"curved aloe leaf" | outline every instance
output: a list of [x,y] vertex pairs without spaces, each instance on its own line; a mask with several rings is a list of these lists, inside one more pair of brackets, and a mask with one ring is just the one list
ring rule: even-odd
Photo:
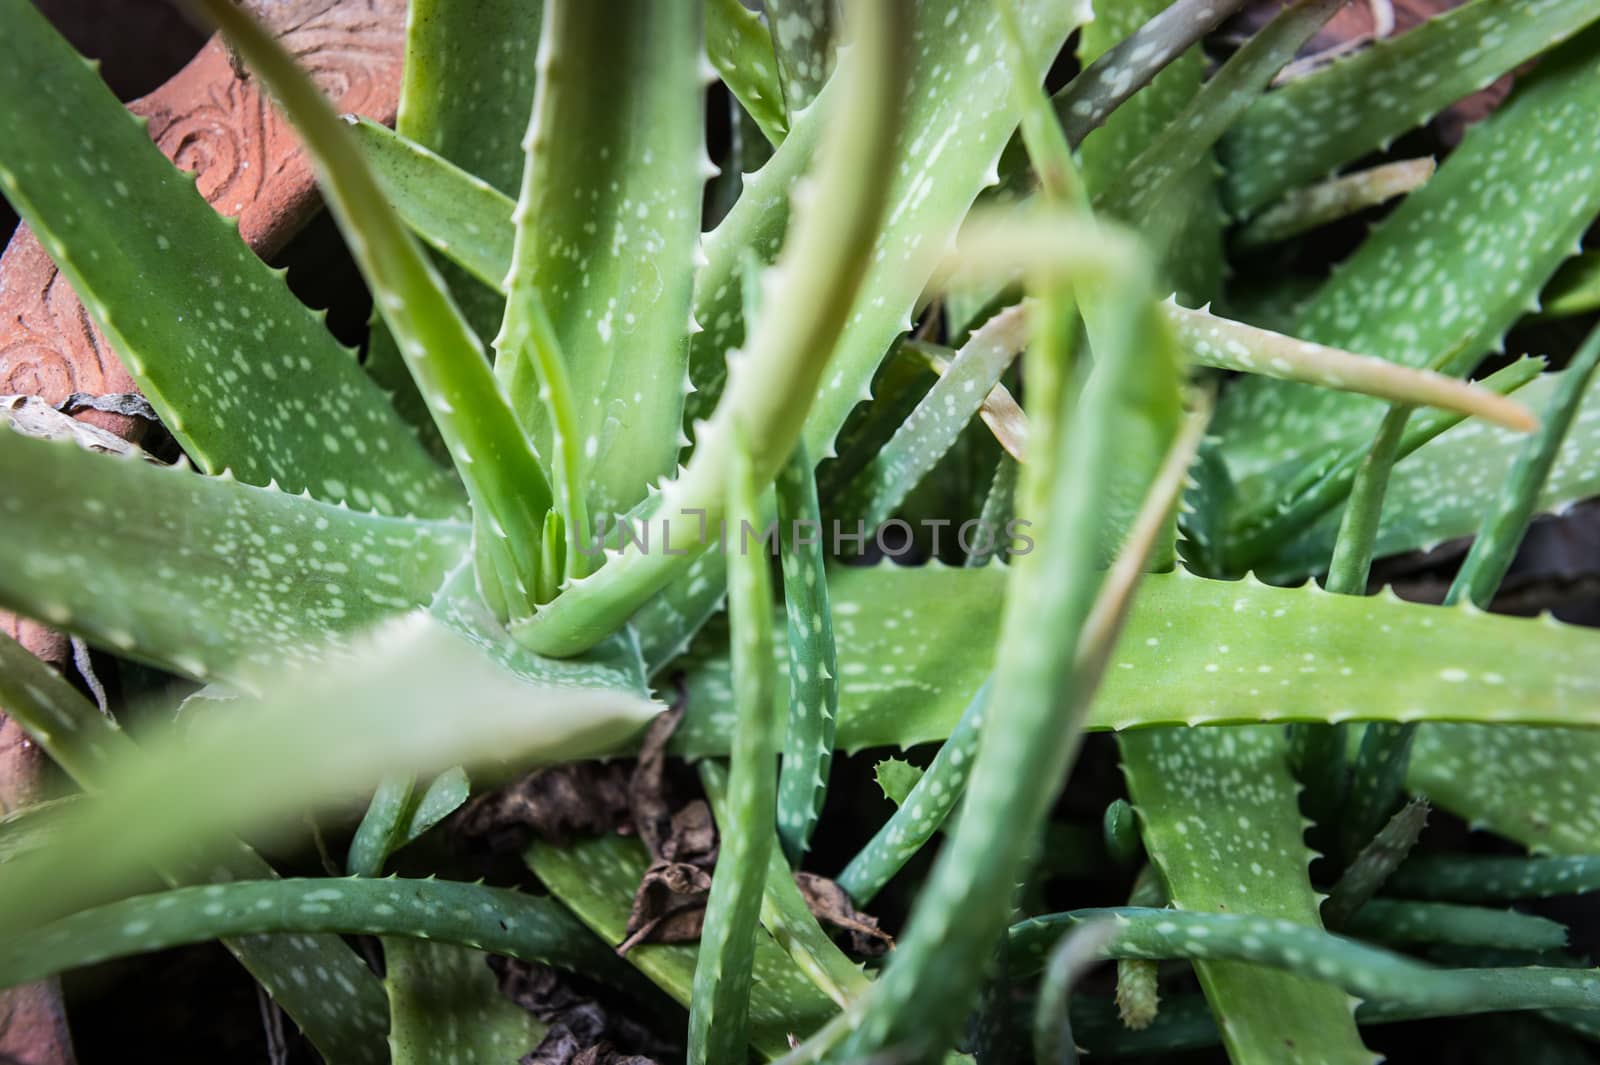
[[321,933],[368,934],[422,938],[603,975],[615,975],[621,968],[614,955],[558,902],[513,890],[438,880],[314,878],[210,884],[129,898],[77,913],[10,937],[0,949],[0,985],[7,986],[98,961],[226,936]]
[[[1202,914],[1158,909],[1119,908],[1054,914],[1020,923],[1010,930],[1011,944],[1019,959],[1031,957],[1036,966],[1062,932],[1091,921],[1110,919],[1116,933],[1103,950],[1106,957],[1226,959],[1225,965],[1243,962],[1283,969],[1335,993],[1346,1023],[1355,1028],[1341,991],[1375,1002],[1446,1014],[1558,1008],[1594,1009],[1600,1002],[1600,973],[1562,968],[1519,968],[1441,969],[1290,921],[1221,913]],[[1221,1026],[1233,1061],[1248,1061],[1231,1035],[1238,1018],[1230,1015]],[[1328,1043],[1315,1043],[1319,1060],[1336,1060]],[[1282,1061],[1281,1043],[1258,1058],[1263,1061]]]
[[248,15],[224,0],[194,0],[273,90],[316,160],[329,205],[350,240],[351,249],[375,293],[375,301],[396,339],[473,502],[476,567],[483,592],[501,616],[528,614],[541,571],[541,540],[552,497],[543,470],[494,380],[480,342],[445,289],[441,279],[386,201],[347,127],[339,121],[307,75]]
[[[226,938],[224,945],[254,975],[322,1053],[334,1061],[382,1062],[382,1036],[388,1021],[380,990],[366,965],[346,944],[331,935]],[[0,701],[10,717],[86,791],[97,791],[127,758],[138,755],[122,730],[54,672],[10,638],[0,634]],[[177,863],[163,875],[169,884],[206,880],[254,880],[275,877],[273,869],[242,842],[221,856],[210,870]],[[49,843],[58,845],[62,828],[71,828],[67,810],[79,811],[86,800],[78,799],[48,820]]]
[[14,863],[0,887],[0,928],[67,912],[83,894],[117,884],[145,865],[187,857],[226,834],[281,822],[284,816],[368,791],[384,773],[424,772],[461,763],[518,761],[522,765],[580,758],[609,750],[638,733],[658,708],[635,689],[569,688],[534,683],[503,669],[472,644],[421,612],[373,630],[355,648],[317,668],[274,681],[270,697],[257,707],[204,714],[142,748],[142,756],[122,759],[102,783],[100,797],[63,825],[57,845],[26,863]]
[[1260,98],[1230,132],[1224,142],[1228,199],[1235,213],[1248,214],[1295,187],[1321,179],[1344,164],[1378,148],[1539,53],[1559,43],[1596,18],[1594,7],[1583,0],[1476,0],[1428,20],[1407,33],[1379,41],[1356,54]]
[[[1297,787],[1286,766],[1287,742],[1282,728],[1260,727],[1199,730],[1156,730],[1124,734],[1119,740],[1130,796],[1139,812],[1146,848],[1178,910],[1208,915],[1231,914],[1241,927],[1276,928],[1281,935],[1305,939],[1320,934],[1319,901],[1306,873],[1312,856],[1302,839],[1304,824],[1296,802]],[[1343,993],[1302,969],[1297,977],[1217,959],[1202,947],[1196,967],[1203,989],[1218,1015],[1233,1062],[1275,1062],[1284,1045],[1316,1047],[1322,1061],[1366,1064],[1372,1059],[1361,1043]]]
[[40,441],[0,429],[0,479],[10,487],[0,509],[0,600],[13,609],[63,627],[122,653],[198,679],[242,680],[252,668],[302,661],[318,653],[326,641],[426,603],[467,549],[466,529],[457,523],[381,517],[181,469],[86,452],[70,441]]
[[[621,943],[628,918],[629,900],[647,865],[647,854],[636,840],[611,836],[578,842],[564,849],[538,844],[527,853],[528,864],[552,892],[607,943]],[[823,1025],[837,1009],[766,932],[757,930],[749,1015],[751,1044],[767,1059],[779,1058],[790,1048],[789,1035],[803,1037]],[[631,948],[626,959],[681,1004],[689,1004],[698,948],[694,945],[644,945]]]
[[[538,396],[548,377],[535,369],[526,344],[514,343],[532,327],[520,289],[534,291],[550,318],[576,402],[577,437],[561,443],[584,463],[592,513],[619,515],[643,498],[647,485],[673,472],[680,443],[693,269],[697,251],[702,187],[710,169],[703,140],[704,86],[699,3],[629,0],[621,5],[549,0],[540,58],[540,88],[525,142],[528,154],[515,218],[516,242],[506,285],[511,292],[495,371],[539,453],[550,457],[559,430]],[[594,93],[580,76],[594,70],[609,70],[617,75],[608,92]]]
[[275,482],[288,489],[387,513],[442,517],[460,513],[460,493],[349,353],[193,189],[193,178],[176,170],[152,144],[145,130],[27,0],[4,0],[0,16],[6,27],[0,91],[8,103],[0,115],[0,188],[41,239],[170,431],[199,466],[211,473],[228,469],[251,485]]
[[1453,855],[1425,855],[1412,859],[1396,873],[1389,884],[1394,892],[1405,897],[1486,903],[1509,902],[1582,894],[1600,889],[1600,855],[1579,855],[1529,858]]

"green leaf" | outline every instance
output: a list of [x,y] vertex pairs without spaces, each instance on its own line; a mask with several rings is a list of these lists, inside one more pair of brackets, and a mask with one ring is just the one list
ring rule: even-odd
[[384,190],[385,198],[417,236],[492,292],[500,292],[512,260],[514,199],[423,146],[364,118],[351,127],[368,165]]
[[[702,191],[710,166],[705,153],[700,4],[630,0],[620,5],[551,0],[540,61],[540,88],[526,143],[528,153],[516,215],[516,242],[507,286],[513,292],[497,349],[496,373],[540,454],[551,455],[556,428],[538,396],[545,377],[535,370],[524,344],[514,343],[528,327],[518,289],[534,290],[549,314],[577,403],[577,439],[561,441],[586,467],[591,513],[620,514],[644,498],[646,486],[673,473],[680,444],[693,270],[697,247]],[[607,92],[594,92],[587,77],[600,69],[614,74]]]
[[[527,854],[528,864],[552,892],[607,943],[621,943],[629,912],[629,900],[647,865],[647,855],[637,840],[611,836],[581,841],[561,849],[538,843]],[[834,1015],[836,1007],[764,931],[757,931],[749,1017],[751,1044],[767,1059],[779,1058],[789,1049],[789,1034],[804,1038]],[[679,1003],[688,1004],[696,963],[697,945],[642,945],[629,950],[627,959]]]
[[532,1014],[503,996],[485,954],[441,943],[390,937],[383,942],[392,1027],[389,1042],[393,1065],[433,1065],[440,1062],[511,1062],[521,1058],[540,1043],[546,1028]]
[[[334,936],[249,937],[225,940],[224,944],[256,978],[322,1053],[334,1061],[381,1062],[381,1041],[388,1020],[377,982],[354,950]],[[0,704],[20,727],[87,792],[97,791],[136,750],[121,729],[54,672],[9,637],[0,635]],[[199,880],[251,880],[275,877],[272,867],[242,843],[220,855],[209,870],[177,862],[163,874],[170,885]],[[56,846],[87,800],[79,798],[51,813],[49,844]]]
[[[1291,921],[1227,913],[1200,913],[1128,907],[1080,910],[1040,917],[1014,925],[1009,936],[1016,954],[1040,964],[1049,946],[1066,930],[1109,917],[1116,933],[1102,951],[1108,957],[1211,959],[1198,965],[1204,984],[1206,968],[1261,972],[1257,965],[1286,970],[1308,987],[1317,987],[1337,1004],[1345,1026],[1355,1032],[1344,991],[1362,999],[1440,1015],[1546,1008],[1591,1009],[1600,1001],[1600,973],[1556,967],[1442,969]],[[1232,1013],[1219,1021],[1232,1062],[1282,1062],[1285,1044],[1266,1044],[1258,1055],[1240,1045],[1237,1030],[1243,1018]],[[1308,1044],[1296,1042],[1290,1046],[1314,1048],[1317,1061],[1340,1061],[1336,1045],[1324,1039]],[[1349,1060],[1371,1061],[1371,1055],[1358,1049]]]
[[1571,260],[1560,269],[1541,295],[1541,311],[1543,317],[1551,318],[1581,315],[1600,308],[1600,253],[1590,252]]
[[1022,305],[1004,310],[975,330],[922,400],[860,472],[832,508],[837,513],[864,520],[867,529],[875,529],[889,518],[955,443],[1022,348],[1026,338],[1027,318]]
[[350,845],[346,868],[352,876],[379,877],[389,856],[398,849],[415,840],[462,805],[470,795],[470,783],[464,769],[455,767],[437,775],[421,793],[417,794],[415,777],[407,775],[389,775],[382,780]]
[[466,531],[458,523],[382,517],[185,470],[84,451],[71,441],[41,441],[0,429],[0,480],[11,487],[0,505],[0,598],[9,608],[65,628],[118,652],[198,679],[239,681],[252,669],[305,660],[333,639],[427,602],[466,549]]
[[1297,186],[1320,180],[1344,164],[1392,142],[1396,137],[1568,37],[1596,18],[1595,8],[1582,0],[1475,0],[1426,21],[1408,32],[1378,41],[1348,57],[1259,98],[1224,140],[1228,201],[1237,214],[1248,214]]
[[832,69],[837,15],[834,0],[769,0],[764,8],[776,58],[785,107],[791,119],[810,104],[824,85]]
[[[1387,594],[1371,597],[1334,596],[1313,586],[1284,590],[1257,581],[1210,581],[1181,570],[1145,578],[1089,718],[1095,729],[1304,720],[1447,720],[1554,725],[1600,725],[1592,632],[1549,622],[1407,603]],[[839,749],[853,752],[870,746],[907,746],[947,737],[992,667],[1006,572],[995,565],[972,569],[928,565],[912,569],[889,566],[835,569],[829,581],[840,659]],[[709,648],[687,663],[688,712],[674,739],[674,749],[690,757],[725,754],[732,727],[726,659]],[[1508,751],[1540,730],[1495,728]],[[1515,773],[1493,773],[1495,781],[1548,779],[1525,762]],[[1553,753],[1584,732],[1568,730],[1547,749]],[[1499,763],[1470,760],[1480,774]]]
[[772,144],[780,144],[788,131],[788,123],[772,40],[761,24],[760,14],[746,7],[740,0],[705,0],[705,33],[708,58],[730,91]]
[[1391,882],[1392,891],[1405,897],[1488,903],[1498,903],[1583,894],[1600,889],[1600,855],[1589,854],[1553,857],[1523,858],[1500,856],[1430,854],[1416,857],[1396,872]]
[[[817,987],[843,1008],[847,1006],[871,983],[862,968],[850,960],[821,927],[796,883],[795,875],[777,847],[770,850],[760,911],[761,924]],[[702,782],[714,808],[719,827],[733,815],[727,806],[727,772],[718,761],[705,760],[699,763]]]
[[[1136,732],[1120,736],[1124,774],[1141,823],[1145,846],[1178,910],[1210,915],[1228,914],[1243,929],[1259,925],[1298,942],[1320,932],[1319,901],[1307,874],[1312,855],[1303,841],[1296,785],[1286,766],[1287,743],[1282,728],[1262,727]],[[1335,987],[1317,982],[1314,970],[1288,975],[1230,961],[1196,960],[1200,982],[1217,1015],[1232,1062],[1279,1062],[1284,1046],[1315,1048],[1320,1061],[1368,1064],[1372,1056],[1362,1045],[1343,993]],[[1209,936],[1198,958],[1228,957],[1208,952]],[[1174,928],[1181,927],[1182,916],[1173,915]]]
[[460,513],[460,493],[349,353],[240,240],[234,225],[220,218],[193,187],[193,177],[175,170],[97,76],[26,0],[3,0],[7,58],[0,70],[0,190],[36,232],[157,412],[190,457],[207,473],[228,469],[247,483],[310,491],[319,498],[388,513],[443,517]]
[[532,610],[532,590],[540,584],[543,525],[551,503],[549,487],[535,455],[496,384],[479,341],[448,294],[440,277],[385,200],[353,137],[306,74],[249,16],[224,0],[196,0],[263,79],[289,115],[317,163],[324,192],[436,423],[472,500],[475,528],[475,561],[481,587],[500,616],[523,615]]
[[789,701],[778,788],[777,822],[780,841],[790,864],[798,867],[823,806],[833,752],[838,702],[838,668],[822,543],[823,534],[813,465],[801,444],[777,476],[776,489],[788,655]]
[[[534,97],[542,0],[420,0],[408,10],[406,58],[395,130],[404,143],[464,169],[489,189],[513,195],[521,178],[524,156],[520,146]],[[391,332],[379,320],[372,330],[366,363],[367,372],[395,395],[396,406],[423,434],[443,463],[450,459]],[[439,269],[472,329],[480,339],[493,336],[504,316],[504,299],[443,262]],[[381,184],[391,187],[406,174],[384,174],[368,152]],[[471,73],[490,56],[498,74],[491,79]],[[508,256],[512,231],[508,209],[503,232]],[[451,211],[452,204],[440,200],[434,206]],[[504,269],[492,279],[497,283],[504,277]]]
[[1545,951],[1563,949],[1567,944],[1567,929],[1561,924],[1547,918],[1511,911],[1438,903],[1371,899],[1357,911],[1346,929],[1350,935],[1376,943],[1399,945],[1440,943],[1507,950]]
[[[772,478],[800,439],[808,408],[804,398],[816,394],[835,344],[851,320],[850,310],[875,258],[873,243],[890,204],[891,176],[873,154],[895,139],[900,124],[898,91],[905,59],[897,5],[885,10],[864,6],[860,37],[839,83],[860,101],[834,125],[817,173],[814,206],[797,220],[776,266],[761,281],[783,299],[767,299],[761,322],[736,362],[738,369],[710,421],[700,428],[694,453],[681,475],[664,487],[647,514],[646,538],[660,544],[676,543],[672,550],[619,549],[597,572],[573,584],[515,632],[519,640],[540,653],[562,656],[579,653],[615,630],[643,603],[686,569],[724,515],[727,474],[737,435],[749,450],[756,481]],[[792,137],[779,154],[796,143]]]
[[1256,33],[1212,75],[1172,120],[1105,189],[1102,199],[1107,214],[1141,223],[1193,169],[1209,161],[1212,147],[1267,85],[1342,4],[1343,0],[1297,0]]
[[0,885],[0,930],[67,911],[87,892],[108,890],[145,866],[190,856],[227,834],[282,824],[286,816],[369,792],[385,773],[428,772],[458,764],[497,763],[522,767],[595,755],[629,741],[653,717],[658,707],[634,689],[567,686],[534,681],[502,668],[478,647],[420,611],[369,632],[354,647],[311,670],[282,675],[276,663],[270,697],[257,706],[236,706],[196,717],[145,745],[141,757],[121,759],[101,784],[99,796],[64,826],[58,844],[25,865],[15,862]]
[[211,884],[128,898],[74,914],[16,935],[9,935],[0,951],[0,985],[9,986],[98,961],[219,938],[273,934],[341,933],[422,938],[554,965],[603,977],[626,973],[613,954],[558,902],[508,889],[430,879],[311,878]]
[[1380,205],[1414,190],[1431,178],[1436,168],[1433,158],[1418,158],[1377,165],[1287,193],[1283,199],[1254,218],[1238,231],[1233,243],[1240,248],[1259,248],[1274,244]]
[[728,556],[728,596],[736,706],[739,718],[733,740],[716,866],[712,879],[694,975],[690,1009],[687,1057],[690,1065],[736,1061],[748,1043],[750,1004],[756,937],[776,825],[778,734],[774,703],[777,695],[769,560],[763,543],[752,549],[746,545],[743,529],[759,527],[766,480],[758,477],[742,439],[735,442],[726,495],[730,529],[739,529],[737,549],[731,534],[723,549]]
[[1406,778],[1407,787],[1476,827],[1488,829],[1538,852],[1560,854],[1600,854],[1600,799],[1592,785],[1594,767],[1600,767],[1600,735],[1584,730],[1564,728],[1522,728],[1461,724],[1423,726],[1418,729]]
[[874,770],[875,779],[885,797],[897,807],[902,807],[916,785],[924,777],[924,770],[898,758],[889,758],[878,761]]
[[[1427,184],[1412,195],[1347,260],[1302,313],[1295,336],[1420,367],[1452,351],[1450,372],[1459,372],[1491,347],[1526,309],[1600,209],[1600,142],[1591,136],[1589,117],[1600,103],[1600,80],[1593,77],[1594,36],[1586,35],[1547,58],[1507,104],[1473,130]],[[1370,437],[1382,409],[1369,401],[1302,387],[1247,380],[1227,393],[1215,429],[1229,441],[1224,451],[1235,484],[1259,477],[1261,485],[1247,492],[1247,503],[1269,509],[1282,494],[1283,484],[1335,443]],[[1523,210],[1507,204],[1560,204],[1560,210]],[[1551,159],[1547,167],[1523,165],[1527,159]]]

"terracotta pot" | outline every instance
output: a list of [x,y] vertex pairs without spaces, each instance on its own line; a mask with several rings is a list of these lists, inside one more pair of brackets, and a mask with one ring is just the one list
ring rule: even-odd
[[[263,257],[276,252],[319,207],[311,167],[289,128],[256,87],[236,74],[221,43],[213,38],[176,76],[128,107],[149,119],[149,135],[178,166],[198,172],[198,188],[221,213],[239,218],[240,235]],[[0,259],[0,394],[30,394],[56,404],[74,392],[101,394],[135,391],[131,378],[37,240],[25,227],[19,227]],[[394,120],[402,74],[405,0],[250,0],[249,6],[275,31],[341,109],[386,122]],[[63,1065],[74,1060],[56,985],[44,983],[0,993],[0,1060],[37,1065]],[[0,715],[0,812],[31,802],[38,794],[45,758],[9,720]],[[66,639],[35,623],[0,612],[0,627],[42,658],[60,667],[68,659]],[[91,411],[82,418],[129,437],[141,428],[133,419]]]

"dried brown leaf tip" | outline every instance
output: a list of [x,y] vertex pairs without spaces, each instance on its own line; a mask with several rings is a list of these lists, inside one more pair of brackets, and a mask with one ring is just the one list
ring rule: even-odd
[[652,852],[652,860],[636,892],[620,953],[642,943],[681,943],[699,940],[718,849],[716,829],[706,801],[696,798],[671,815],[665,836],[645,839]]

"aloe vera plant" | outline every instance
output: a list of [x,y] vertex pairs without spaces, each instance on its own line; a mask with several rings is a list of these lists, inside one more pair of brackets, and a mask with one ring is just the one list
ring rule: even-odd
[[[1476,0],[1274,88],[1338,3],[1300,0],[1214,65],[1233,2],[966,0],[648,2],[412,0],[397,128],[340,119],[283,48],[229,0],[190,0],[297,128],[376,312],[363,356],[344,348],[214,213],[29,0],[0,0],[0,191],[39,237],[187,460],[92,453],[64,419],[0,402],[0,605],[82,637],[110,658],[181,680],[104,713],[70,682],[0,635],[0,704],[81,791],[0,818],[0,987],[182,944],[221,939],[327,1062],[562,1061],[681,1055],[694,1062],[1068,1059],[1221,1043],[1235,1063],[1372,1061],[1387,1021],[1525,1011],[1528,1054],[1553,1031],[1600,1032],[1600,978],[1568,953],[1563,914],[1501,909],[1600,884],[1600,642],[1583,628],[1487,613],[1534,516],[1600,493],[1600,349],[1585,232],[1600,214],[1600,11],[1573,0]],[[446,847],[499,786],[547,769],[579,782],[637,754],[621,833],[543,828],[509,870]],[[1366,592],[1377,559],[1475,535],[1447,607]],[[1461,97],[1513,71],[1515,92],[1440,160],[1371,156]],[[695,867],[661,841],[695,810],[665,803],[663,759],[698,762],[706,853]],[[579,1033],[545,999],[489,975],[484,951],[626,1018]],[[1421,802],[1544,856],[1478,856],[1430,835]],[[330,873],[291,857],[309,809],[349,844]],[[1331,272],[1328,228],[1398,200]],[[701,884],[648,921],[641,901],[661,869]],[[1115,959],[1118,996],[1078,987],[1087,967]],[[376,936],[377,969],[344,936]]]

